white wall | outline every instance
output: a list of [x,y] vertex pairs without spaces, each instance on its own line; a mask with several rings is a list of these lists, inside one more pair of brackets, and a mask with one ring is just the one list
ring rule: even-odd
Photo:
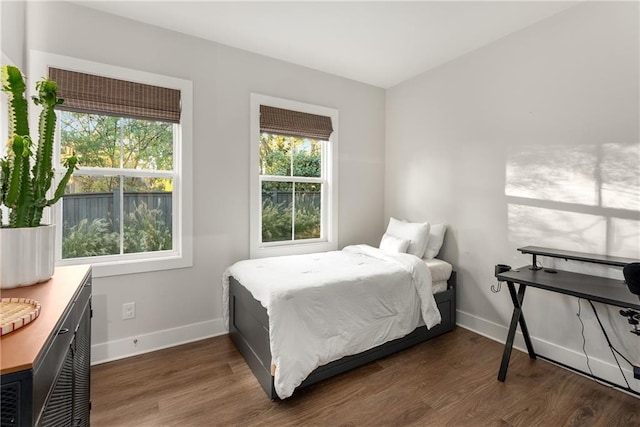
[[[109,15],[64,2],[28,2],[27,7],[27,48],[192,80],[194,89],[194,264],[194,268],[94,279],[94,313],[93,326],[94,362],[222,332],[221,276],[227,266],[249,255],[249,93],[255,92],[339,109],[340,118],[339,175],[339,246],[360,242],[375,244],[383,227],[384,131],[384,90],[232,48]],[[137,318],[121,321],[121,304],[136,301]],[[137,348],[133,344],[133,337],[138,338]]]
[[[10,2],[0,1],[0,63],[2,66],[7,65],[13,65],[24,68],[25,32],[25,4],[22,2]],[[3,93],[0,97],[0,142],[0,156],[4,156],[6,152],[6,147],[4,142],[8,139],[8,107],[6,98]],[[7,219],[8,213],[5,207],[1,207],[2,211],[2,217]]]
[[[516,248],[531,245],[640,258],[639,16],[638,3],[598,3],[586,2],[388,90],[386,101],[386,132],[385,215],[450,224],[442,257],[455,265],[459,280],[459,323],[504,342],[512,308],[505,284],[500,294],[492,294],[494,264],[505,263],[517,267],[531,262],[530,258],[519,255]],[[578,300],[530,288],[525,299],[524,310],[536,351],[587,371],[577,315]],[[582,315],[585,322],[588,353],[595,373],[618,382],[622,381],[589,306],[583,300]],[[631,328],[613,309],[597,305],[615,344],[636,362],[640,362],[640,339],[627,331]],[[610,271],[588,265],[543,259],[548,265],[623,278],[620,269]]]
[[2,64],[11,63],[21,68],[25,66],[24,55],[25,42],[24,38],[25,4],[22,2],[14,1],[10,2],[2,1],[0,4],[0,46],[2,54]]

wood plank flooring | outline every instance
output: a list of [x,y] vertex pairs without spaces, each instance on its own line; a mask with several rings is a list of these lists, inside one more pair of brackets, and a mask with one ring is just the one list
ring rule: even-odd
[[92,367],[92,403],[91,422],[93,426],[299,426],[372,426],[376,425],[457,426],[640,426],[640,400],[540,360],[532,361],[523,353],[514,350],[506,382],[501,384],[496,378],[502,353],[502,345],[458,327],[455,331],[378,361],[296,392],[293,397],[282,401],[270,401],[227,335]]

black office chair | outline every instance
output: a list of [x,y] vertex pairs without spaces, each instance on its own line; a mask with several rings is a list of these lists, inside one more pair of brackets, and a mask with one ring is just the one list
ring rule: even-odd
[[[623,273],[625,281],[630,291],[640,299],[640,262],[626,264],[623,269]],[[640,323],[640,312],[631,309],[626,310],[620,310],[621,315],[628,318],[628,323],[632,325],[633,327],[632,333],[636,335],[640,336],[640,328],[638,327]]]
[[640,296],[640,262],[633,262],[625,265],[623,269],[623,274],[627,285],[630,291],[634,294]]

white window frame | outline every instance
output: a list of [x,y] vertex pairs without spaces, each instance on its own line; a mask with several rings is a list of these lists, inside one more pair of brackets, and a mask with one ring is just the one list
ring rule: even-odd
[[[339,118],[337,109],[299,102],[255,93],[251,93],[250,98],[250,230],[250,258],[299,254],[337,250],[338,246],[338,162]],[[261,177],[259,172],[260,150],[260,105],[264,105],[296,111],[330,117],[334,129],[327,144],[323,144],[323,174],[326,178],[322,186],[322,210],[321,223],[322,236],[318,239],[309,239],[280,242],[262,242],[262,231],[261,214],[262,204]],[[280,177],[286,182],[295,182],[297,178],[287,177]]]
[[[182,107],[180,125],[174,125],[174,175],[172,195],[173,213],[173,247],[171,251],[165,251],[67,259],[61,259],[62,237],[62,203],[58,203],[52,208],[44,211],[43,222],[56,223],[56,265],[93,264],[93,277],[103,277],[189,267],[193,265],[193,176],[192,172],[193,130],[193,86],[191,81],[55,54],[34,50],[30,50],[29,90],[33,92],[35,82],[47,75],[49,67],[61,68],[96,75],[180,90]],[[56,165],[56,182],[61,178],[63,169],[60,165],[60,133],[58,125],[54,153],[54,165]],[[37,119],[38,109],[30,102],[30,133],[37,136]],[[113,173],[117,175],[120,169],[114,169]],[[51,188],[58,186],[55,181]],[[86,171],[91,174],[90,167]],[[126,175],[131,175],[129,170]]]

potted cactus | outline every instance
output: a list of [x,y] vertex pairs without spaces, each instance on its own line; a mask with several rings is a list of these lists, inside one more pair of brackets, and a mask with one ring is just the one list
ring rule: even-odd
[[77,158],[69,157],[65,162],[66,171],[52,197],[48,195],[54,176],[52,162],[53,154],[54,134],[56,123],[55,106],[64,102],[57,95],[58,86],[54,81],[43,79],[36,83],[37,95],[32,97],[35,104],[42,107],[39,119],[37,146],[30,136],[28,118],[28,103],[25,95],[26,87],[23,75],[16,66],[2,66],[2,89],[8,96],[9,126],[9,138],[6,148],[6,154],[0,161],[0,205],[8,209],[8,221],[4,220],[0,211],[0,288],[9,288],[28,285],[48,280],[53,274],[55,266],[54,242],[55,230],[53,225],[41,225],[41,221],[44,208],[54,204],[62,197],[65,188],[77,164]]

